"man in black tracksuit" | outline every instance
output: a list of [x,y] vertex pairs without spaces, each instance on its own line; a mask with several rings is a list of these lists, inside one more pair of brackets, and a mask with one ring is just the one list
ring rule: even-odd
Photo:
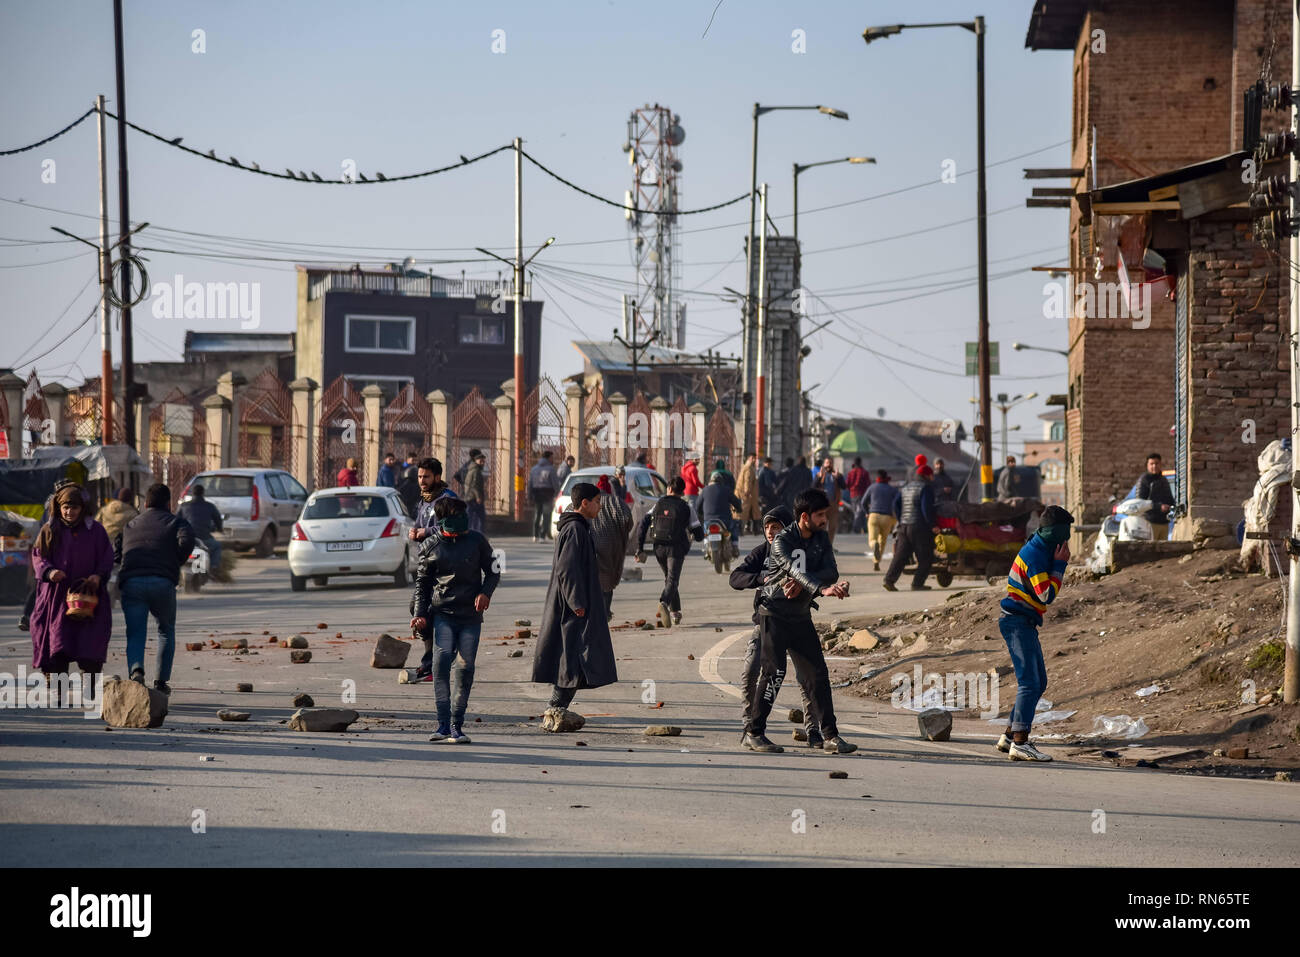
[[[793,522],[793,514],[782,505],[771,510],[762,518],[765,540],[751,551],[746,557],[730,574],[729,583],[734,590],[754,589],[754,631],[747,644],[742,675],[743,709],[742,716],[743,724],[747,726],[753,713],[756,687],[760,668],[760,652],[761,642],[759,610],[760,587],[764,580],[763,569],[768,556],[772,539]],[[805,739],[811,748],[820,748],[823,744],[820,727],[813,723],[811,707],[801,685],[805,721]],[[799,585],[791,580],[785,585],[787,594],[798,594]]]
[[636,562],[645,562],[645,538],[653,525],[653,552],[664,573],[665,583],[660,598],[658,616],[665,628],[681,621],[681,606],[678,586],[684,560],[690,549],[690,537],[700,542],[703,538],[703,529],[697,516],[683,497],[686,482],[679,476],[672,479],[669,492],[643,518],[638,529]]
[[[847,597],[848,581],[837,581],[838,571],[827,529],[830,502],[823,490],[812,488],[801,491],[796,497],[794,511],[796,521],[773,538],[764,568],[759,603],[761,666],[755,693],[755,706],[746,727],[743,748],[763,752],[784,751],[765,737],[766,723],[786,674],[787,653],[795,665],[796,677],[808,700],[807,705],[824,740],[823,750],[842,755],[858,750],[839,736],[833,708],[827,666],[811,616],[816,597]],[[799,586],[798,591],[787,584],[791,581]]]
[[930,590],[930,586],[925,584],[933,559],[936,514],[934,492],[931,482],[932,468],[923,464],[902,488],[894,503],[894,511],[898,521],[895,532],[896,538],[892,562],[882,582],[884,589],[896,591],[896,583],[914,552],[917,562],[911,590]]

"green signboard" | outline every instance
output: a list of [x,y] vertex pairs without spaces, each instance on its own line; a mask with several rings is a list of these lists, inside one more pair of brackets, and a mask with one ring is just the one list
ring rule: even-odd
[[[965,375],[970,376],[978,376],[978,342],[965,342]],[[1000,375],[999,354],[999,343],[990,341],[989,348],[990,376]]]

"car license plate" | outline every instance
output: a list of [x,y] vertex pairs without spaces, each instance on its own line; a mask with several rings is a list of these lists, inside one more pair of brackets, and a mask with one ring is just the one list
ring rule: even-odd
[[325,544],[327,552],[342,551],[355,551],[363,549],[363,542],[329,542]]
[[709,542],[713,543],[720,542],[722,537],[720,534],[712,534],[707,537]]

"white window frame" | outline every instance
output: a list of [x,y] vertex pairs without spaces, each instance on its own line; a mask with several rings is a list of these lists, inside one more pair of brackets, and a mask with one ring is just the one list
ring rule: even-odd
[[[489,315],[475,314],[461,314],[457,315],[456,340],[456,345],[477,348],[502,348],[510,346],[509,340],[510,330],[504,315],[495,314]],[[461,339],[460,330],[460,321],[466,319],[476,320],[480,323],[479,330],[481,334],[481,324],[482,320],[496,321],[500,323],[503,339],[499,342],[465,341]]]
[[[415,330],[416,318],[408,316],[374,315],[364,314],[345,314],[345,335],[344,352],[358,354],[384,354],[415,355]],[[353,347],[351,340],[351,323],[353,319],[376,321],[405,322],[408,327],[408,349],[396,349],[377,347],[373,348],[365,347]]]

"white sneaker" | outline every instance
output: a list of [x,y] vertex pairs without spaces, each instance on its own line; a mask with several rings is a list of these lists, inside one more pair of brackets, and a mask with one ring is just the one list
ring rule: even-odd
[[997,750],[1003,753],[1008,753],[1011,749],[1013,743],[1013,739],[1003,732],[996,743]]
[[442,742],[450,738],[450,733],[445,733],[439,730],[435,730],[429,737],[429,742]]
[[1009,760],[1014,761],[1018,760],[1042,762],[1052,762],[1052,758],[1039,750],[1031,743],[1027,741],[1023,743],[1012,743],[1008,753]]

